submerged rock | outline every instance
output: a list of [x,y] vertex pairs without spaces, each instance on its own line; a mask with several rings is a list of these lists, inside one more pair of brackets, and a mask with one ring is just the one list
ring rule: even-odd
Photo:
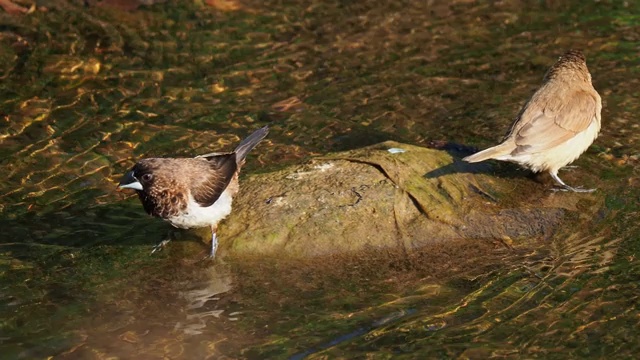
[[544,186],[524,177],[507,178],[493,176],[485,172],[473,173],[489,165],[468,165],[447,152],[388,141],[361,149],[317,158],[304,165],[293,166],[273,173],[253,175],[241,181],[241,190],[235,201],[233,213],[220,227],[221,245],[232,253],[253,254],[279,254],[299,257],[387,248],[413,249],[463,240],[492,240],[511,246],[550,236],[558,227],[568,210],[574,210],[581,199],[596,199],[596,195],[555,193]]

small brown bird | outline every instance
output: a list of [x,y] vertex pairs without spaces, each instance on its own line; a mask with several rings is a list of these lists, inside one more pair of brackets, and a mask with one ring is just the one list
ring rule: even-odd
[[238,175],[247,154],[269,133],[266,126],[253,133],[241,142],[232,153],[213,153],[190,158],[148,158],[139,161],[120,181],[119,188],[128,188],[136,190],[146,212],[167,221],[172,225],[179,228],[194,228],[210,226],[212,231],[212,240],[211,257],[214,257],[217,247],[217,224],[231,212],[232,199],[239,189]]
[[576,160],[593,142],[598,136],[601,125],[601,98],[593,86],[583,53],[576,50],[569,50],[549,69],[543,80],[543,84],[524,105],[501,144],[462,159],[468,162],[476,162],[491,159],[514,162],[535,172],[547,171],[562,189],[577,192],[591,192],[596,189],[575,188],[565,184],[558,176],[558,170]]

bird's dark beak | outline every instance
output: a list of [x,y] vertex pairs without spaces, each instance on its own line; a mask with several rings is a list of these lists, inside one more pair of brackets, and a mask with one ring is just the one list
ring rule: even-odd
[[121,189],[128,188],[140,191],[144,190],[142,185],[134,175],[134,171],[129,171],[124,175],[119,184],[119,188]]

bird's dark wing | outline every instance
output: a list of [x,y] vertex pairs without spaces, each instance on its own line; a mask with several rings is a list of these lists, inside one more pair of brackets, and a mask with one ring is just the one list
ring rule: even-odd
[[525,111],[522,116],[531,119],[526,124],[519,128],[515,136],[516,147],[515,154],[521,152],[534,153],[547,150],[559,145],[569,140],[579,133],[585,131],[599,115],[597,111],[597,99],[585,91],[579,90],[566,96],[567,101],[560,98],[548,99],[545,108],[529,109],[533,111]]
[[191,188],[191,192],[194,199],[198,204],[204,207],[210,206],[217,201],[220,196],[228,186],[237,171],[237,166],[235,153],[229,153],[225,154],[217,154],[200,156],[207,160],[208,166],[205,171],[199,172],[197,181],[194,181]]
[[252,150],[261,140],[265,138],[269,131],[268,125],[262,128],[255,131],[246,138],[238,145],[234,151],[236,154],[236,159],[238,163],[243,164],[248,152]]

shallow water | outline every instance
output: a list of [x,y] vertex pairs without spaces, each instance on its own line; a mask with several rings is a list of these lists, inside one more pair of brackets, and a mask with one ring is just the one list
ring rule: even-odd
[[[206,358],[369,357],[508,358],[633,357],[637,352],[639,255],[638,227],[638,114],[640,7],[632,2],[499,2],[489,5],[466,0],[444,4],[398,1],[383,5],[378,2],[224,2],[215,5],[159,4],[134,10],[53,2],[46,10],[22,16],[0,15],[0,115],[0,171],[6,175],[0,182],[0,352],[4,358]],[[592,148],[575,163],[580,168],[562,175],[565,182],[596,187],[603,201],[576,203],[595,219],[585,219],[578,210],[557,234],[512,248],[492,243],[463,244],[407,254],[386,251],[301,260],[221,256],[213,263],[199,260],[207,247],[199,240],[207,234],[174,230],[161,221],[147,217],[135,198],[115,190],[117,180],[136,159],[153,155],[191,155],[227,149],[253,129],[269,124],[270,137],[250,155],[244,172],[268,171],[315,155],[367,145],[390,139],[420,145],[443,140],[484,148],[500,138],[524,101],[538,86],[548,66],[567,48],[583,48],[596,86],[604,101],[602,133]],[[165,251],[149,256],[151,247],[166,238],[178,238]],[[519,173],[513,166],[500,167],[499,173]]]

